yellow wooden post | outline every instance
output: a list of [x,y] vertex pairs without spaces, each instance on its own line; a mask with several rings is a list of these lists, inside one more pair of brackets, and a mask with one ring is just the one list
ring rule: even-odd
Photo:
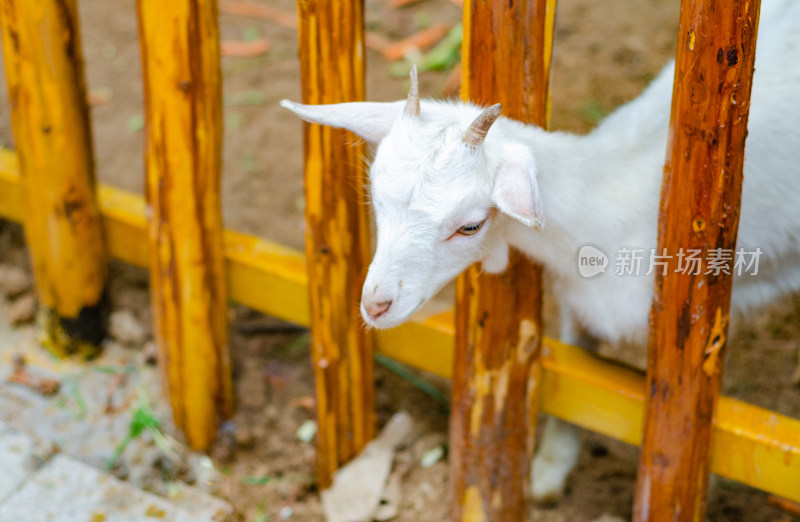
[[[363,194],[362,146],[352,146],[358,139],[345,131],[304,124],[306,206],[306,254],[309,282],[313,361],[316,387],[318,420],[318,478],[321,487],[329,486],[334,470],[354,456],[372,437],[374,428],[372,338],[363,326],[358,306],[369,257],[369,228]],[[364,100],[364,41],[363,2],[359,0],[300,0],[298,4],[299,20],[299,39],[303,102],[309,104],[331,103]]]
[[193,448],[207,449],[216,436],[218,420],[231,415],[233,406],[227,331],[227,302],[220,195],[222,124],[222,103],[217,2],[213,0],[192,0],[168,2],[157,0],[137,0],[145,92],[147,196],[151,212],[149,227],[152,298],[160,361],[176,422]]
[[760,1],[704,2],[697,0],[682,0],[671,119],[671,130],[663,181],[657,251],[666,253],[667,269],[656,273],[655,295],[652,307],[647,379],[647,409],[633,520],[639,521],[704,521],[711,441],[725,352],[733,269],[732,260],[724,271],[713,271],[703,264],[702,273],[680,272],[680,251],[699,250],[707,260],[714,250],[733,252],[736,242],[743,175],[744,149],[751,91]]
[[95,355],[105,334],[108,305],[106,296],[107,260],[99,209],[95,192],[93,156],[76,4],[74,0],[2,0],[0,18],[12,124],[22,178],[26,238],[32,255],[40,310],[50,348],[59,355],[78,353],[87,356]]
[[[456,345],[453,378],[453,403],[450,432],[452,520],[489,521],[524,520],[530,461],[533,454],[541,375],[541,271],[518,252],[512,250],[508,270],[499,276],[481,274],[479,267],[472,267],[457,280]],[[525,0],[512,3],[471,0],[464,5],[464,30],[462,98],[486,105],[502,103],[504,115],[543,126],[547,125],[549,105],[549,74],[556,2],[552,0]]]

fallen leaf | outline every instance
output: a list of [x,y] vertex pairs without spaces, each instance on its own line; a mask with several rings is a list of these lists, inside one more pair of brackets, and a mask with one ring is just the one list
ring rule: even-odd
[[417,3],[421,1],[422,0],[390,0],[390,5],[395,8],[403,7]]
[[407,412],[398,412],[390,420],[375,440],[367,444],[358,456],[335,473],[332,486],[321,493],[324,513],[328,522],[351,522],[372,520],[384,495],[393,460],[396,447],[403,443],[412,431],[413,421]]
[[234,0],[224,0],[219,3],[219,9],[221,13],[265,20],[290,29],[297,29],[297,16],[293,13],[286,11],[282,11],[273,7]]
[[250,57],[262,55],[268,51],[270,47],[269,41],[263,38],[253,41],[221,41],[221,56],[238,57]]
[[[245,1],[235,0],[224,0],[219,3],[219,9],[221,13],[231,15],[259,19],[274,23],[285,28],[297,30],[298,26],[298,19],[295,13],[288,11],[284,11],[270,6],[250,3]],[[365,43],[368,48],[381,52],[391,43],[382,36],[372,31],[367,31],[365,35]]]
[[312,396],[308,395],[306,396],[300,397],[290,400],[288,404],[289,408],[302,408],[311,411],[313,411],[316,406],[316,399]]
[[787,513],[795,517],[800,517],[800,504],[784,498],[774,495],[770,495],[767,499],[767,503],[782,510]]
[[414,34],[387,47],[382,53],[385,59],[389,61],[394,61],[402,59],[412,49],[422,50],[432,46],[444,38],[449,33],[452,28],[452,24],[444,23],[440,23]]
[[113,95],[113,92],[111,88],[106,86],[101,86],[94,89],[88,93],[87,97],[87,101],[90,106],[97,106],[104,105],[110,101]]
[[57,394],[60,388],[60,382],[50,378],[34,376],[27,371],[25,361],[21,355],[14,358],[13,370],[11,374],[7,379],[8,382],[22,385],[35,390],[43,395],[47,396]]

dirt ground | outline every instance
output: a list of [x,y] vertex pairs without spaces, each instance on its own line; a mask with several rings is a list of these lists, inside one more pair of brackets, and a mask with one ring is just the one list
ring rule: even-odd
[[[218,493],[232,501],[240,521],[284,520],[314,521],[323,519],[313,476],[313,445],[299,440],[295,431],[312,416],[313,385],[305,333],[241,307],[232,307],[232,341],[238,410],[211,455],[224,477]],[[222,39],[268,38],[271,48],[262,58],[224,58],[225,136],[223,203],[226,226],[300,248],[303,236],[302,144],[299,121],[276,104],[281,98],[300,99],[296,32],[267,22],[222,14]],[[553,72],[553,128],[584,133],[613,108],[637,95],[673,54],[678,12],[678,0],[560,0]],[[99,179],[103,182],[141,194],[143,184],[141,79],[134,2],[130,0],[79,0],[89,91],[106,102],[95,106],[92,113]],[[726,394],[800,418],[800,391],[790,383],[800,344],[800,297],[790,297],[740,324],[732,339],[725,381]],[[437,521],[446,519],[447,464],[446,458],[425,469],[419,465],[422,454],[446,441],[447,413],[431,396],[379,366],[376,385],[379,420],[384,423],[392,413],[405,408],[419,425],[415,442],[402,449],[395,464],[404,470],[399,522]],[[587,435],[579,465],[571,480],[568,495],[557,507],[530,510],[530,521],[590,522],[604,514],[630,519],[638,450],[597,435]],[[404,9],[391,8],[388,2],[366,0],[367,27],[391,39],[401,38],[434,21],[460,22],[460,9],[448,0],[425,0]],[[763,493],[723,480],[713,493],[708,520],[765,522],[791,519],[766,504]],[[145,326],[150,322],[146,272],[114,263],[113,296],[115,308],[132,310]],[[405,98],[407,80],[389,75],[390,65],[372,50],[368,54],[368,99],[379,101]],[[19,228],[0,222],[0,262],[28,266]],[[423,96],[440,97],[450,72],[428,72],[420,75]],[[0,105],[0,145],[13,146],[4,96]],[[296,5],[290,0],[261,1],[291,12]],[[447,382],[425,375],[430,382],[447,395]],[[641,353],[626,353],[627,360],[641,359]]]

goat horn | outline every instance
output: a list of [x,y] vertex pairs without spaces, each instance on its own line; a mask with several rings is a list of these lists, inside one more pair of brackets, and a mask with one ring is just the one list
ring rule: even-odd
[[462,141],[472,148],[478,148],[484,141],[489,129],[501,114],[502,110],[501,104],[498,103],[484,110],[472,123],[463,136]]
[[416,63],[411,67],[410,78],[410,88],[407,101],[405,107],[404,114],[415,118],[420,114],[419,83]]

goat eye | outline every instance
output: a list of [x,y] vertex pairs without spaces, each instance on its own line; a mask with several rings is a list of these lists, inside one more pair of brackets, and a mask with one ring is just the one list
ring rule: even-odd
[[476,223],[467,224],[460,227],[457,231],[458,234],[467,236],[476,234],[481,228],[485,222],[485,220],[480,222]]

